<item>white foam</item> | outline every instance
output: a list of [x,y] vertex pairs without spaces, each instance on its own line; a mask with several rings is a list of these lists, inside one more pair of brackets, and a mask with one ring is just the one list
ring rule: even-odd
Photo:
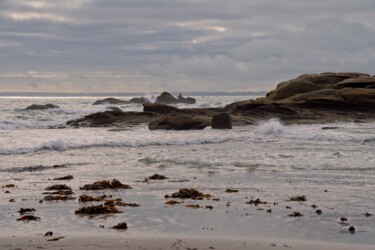
[[269,135],[276,136],[281,135],[285,133],[287,129],[286,128],[278,119],[273,118],[269,120],[260,124],[256,129],[256,132],[262,135],[267,136],[271,136]]

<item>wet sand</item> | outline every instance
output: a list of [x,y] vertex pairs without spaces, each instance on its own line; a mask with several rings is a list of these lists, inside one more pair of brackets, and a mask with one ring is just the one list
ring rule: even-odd
[[324,250],[332,250],[336,249],[347,250],[351,249],[362,250],[367,250],[374,249],[372,245],[349,244],[332,243],[313,241],[298,241],[274,239],[261,239],[257,240],[241,239],[232,239],[200,238],[129,238],[125,236],[122,238],[102,237],[90,238],[82,238],[78,237],[61,239],[57,241],[48,241],[44,238],[30,237],[31,238],[22,237],[0,238],[0,249],[15,249],[19,250],[24,249],[41,249],[66,250],[75,249],[79,250],[88,249],[132,249],[155,250],[167,249],[178,250],[209,250],[214,249],[218,250],[239,249],[267,250],[272,249],[298,249],[313,250],[317,249]]

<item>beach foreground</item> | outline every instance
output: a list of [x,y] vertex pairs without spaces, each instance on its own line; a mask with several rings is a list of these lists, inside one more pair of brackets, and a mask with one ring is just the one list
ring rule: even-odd
[[31,237],[29,238],[21,238],[17,237],[9,238],[0,238],[0,249],[31,249],[62,249],[66,250],[75,249],[79,250],[88,249],[139,249],[148,250],[171,249],[191,250],[194,249],[198,250],[213,249],[219,250],[236,249],[251,249],[255,250],[284,249],[295,249],[316,250],[314,249],[327,250],[340,249],[344,250],[348,249],[369,250],[374,248],[370,245],[358,245],[309,241],[298,241],[274,239],[259,239],[255,240],[243,239],[229,239],[229,240],[210,238],[132,238],[124,237],[114,238],[110,237],[82,238],[70,238],[49,242],[42,238]]

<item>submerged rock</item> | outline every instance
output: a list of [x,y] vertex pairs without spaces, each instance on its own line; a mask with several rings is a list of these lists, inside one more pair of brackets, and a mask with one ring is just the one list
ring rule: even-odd
[[71,190],[71,187],[68,186],[64,184],[54,184],[56,185],[47,186],[49,187],[45,188],[45,190]]
[[39,104],[33,104],[29,106],[25,109],[28,110],[40,110],[55,109],[59,108],[59,106],[52,104],[43,104],[45,105]]

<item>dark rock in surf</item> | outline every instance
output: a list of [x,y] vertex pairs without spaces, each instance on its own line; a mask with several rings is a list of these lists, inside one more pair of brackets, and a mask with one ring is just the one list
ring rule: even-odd
[[156,101],[157,103],[172,104],[182,103],[187,104],[192,104],[196,103],[196,100],[194,98],[188,97],[183,97],[180,93],[176,99],[172,94],[171,94],[167,92],[162,92],[161,95],[156,98]]
[[130,102],[132,103],[141,104],[150,103],[150,100],[148,98],[142,97],[137,97],[130,99],[129,103]]
[[145,103],[144,105],[143,103],[143,108],[144,112],[153,112],[163,114],[171,113],[179,110],[178,108],[164,104],[160,103]]
[[42,105],[38,104],[33,104],[29,106],[25,109],[28,110],[40,110],[55,109],[59,108],[59,106],[52,104],[46,104]]
[[214,115],[212,119],[212,128],[215,129],[232,129],[232,120],[231,116],[227,113],[220,113],[215,115]]
[[201,117],[179,116],[169,116],[161,118],[160,118],[149,123],[149,129],[152,130],[162,129],[167,130],[198,130],[203,129],[208,126],[211,125],[211,121],[210,121],[206,118]]
[[127,101],[115,98],[113,98],[109,97],[111,98],[107,98],[100,100],[98,100],[93,103],[93,105],[97,105],[110,104],[116,105],[121,104],[128,104],[129,102]]

